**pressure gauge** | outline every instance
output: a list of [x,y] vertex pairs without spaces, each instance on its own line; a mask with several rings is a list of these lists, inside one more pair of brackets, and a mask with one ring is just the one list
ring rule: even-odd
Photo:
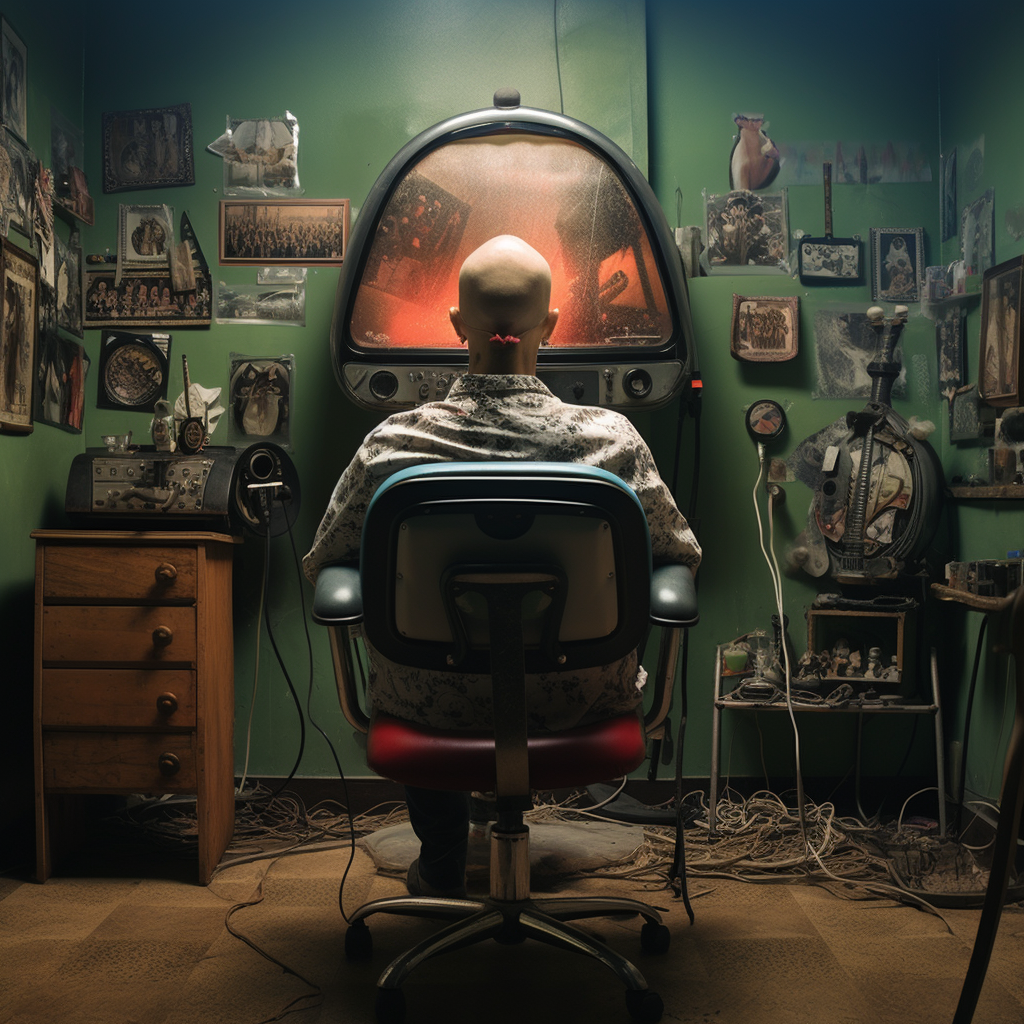
[[751,438],[757,443],[766,445],[774,441],[784,432],[786,424],[786,417],[782,407],[779,403],[769,399],[764,399],[754,402],[748,409],[746,415],[746,428]]

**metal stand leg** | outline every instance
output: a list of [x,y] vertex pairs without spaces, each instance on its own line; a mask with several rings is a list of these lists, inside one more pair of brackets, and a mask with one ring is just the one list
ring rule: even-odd
[[722,712],[718,702],[721,695],[721,677],[722,649],[720,645],[716,650],[716,663],[712,712],[712,740],[710,786],[708,819],[709,823],[709,836],[716,836],[717,814],[717,805],[719,789],[721,741],[721,718]]
[[944,741],[938,674],[938,663],[936,650],[932,648],[931,653],[931,672],[932,698],[935,709],[934,716],[938,802],[939,828],[940,837],[945,837],[947,832]]

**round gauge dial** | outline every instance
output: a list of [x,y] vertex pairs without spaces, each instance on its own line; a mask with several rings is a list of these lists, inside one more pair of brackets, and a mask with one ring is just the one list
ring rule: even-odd
[[747,410],[746,419],[746,427],[749,434],[755,442],[766,444],[778,438],[785,431],[786,421],[784,410],[779,403],[769,399],[755,401]]

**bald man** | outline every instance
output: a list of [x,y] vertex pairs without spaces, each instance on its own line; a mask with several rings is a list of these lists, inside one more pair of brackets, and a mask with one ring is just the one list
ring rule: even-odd
[[[466,258],[459,276],[459,306],[449,309],[451,324],[468,349],[468,372],[455,381],[445,399],[392,415],[369,433],[339,481],[303,566],[312,581],[324,563],[358,560],[363,515],[373,493],[388,476],[410,466],[435,462],[496,460],[574,462],[597,466],[617,475],[635,491],[647,515],[655,563],[683,563],[696,570],[701,554],[699,545],[659,475],[649,449],[630,422],[612,410],[562,403],[536,376],[538,350],[555,329],[559,311],[550,308],[551,275],[546,259],[520,238],[504,234],[487,241]],[[413,670],[392,664],[371,649],[368,691],[371,706],[394,716],[442,728],[487,728],[491,725],[490,678]],[[528,684],[544,690],[544,710],[531,715],[531,729],[557,731],[640,707],[645,676],[634,653],[620,662],[578,672],[528,678]],[[463,892],[469,813],[468,796],[407,788],[410,816],[421,845],[421,858],[411,866],[408,883],[414,893],[454,895]]]

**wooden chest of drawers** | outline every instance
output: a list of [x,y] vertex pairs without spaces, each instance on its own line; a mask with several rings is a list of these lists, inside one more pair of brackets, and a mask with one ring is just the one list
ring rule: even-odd
[[59,795],[90,793],[136,794],[196,793],[197,801],[200,882],[208,883],[232,835],[234,816],[233,715],[232,549],[237,539],[222,534],[182,532],[58,531],[36,531],[35,662],[34,720],[37,823],[37,879],[43,882],[51,873],[55,852],[67,844],[54,805]]

